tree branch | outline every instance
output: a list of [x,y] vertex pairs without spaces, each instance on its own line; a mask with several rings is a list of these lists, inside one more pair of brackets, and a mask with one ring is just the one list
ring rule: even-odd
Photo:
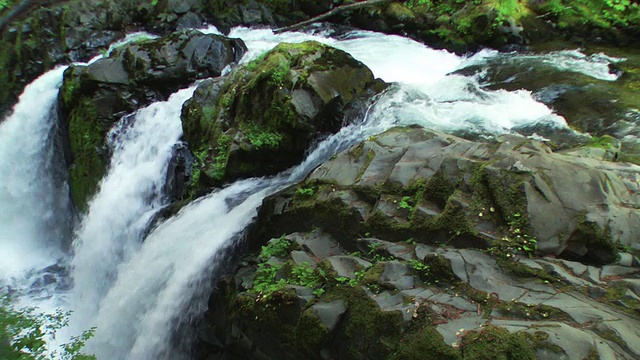
[[344,5],[334,8],[327,12],[304,21],[295,24],[290,26],[280,28],[273,30],[273,34],[278,34],[284,32],[296,30],[311,24],[325,19],[346,11],[353,10],[369,6],[374,5],[391,1],[392,0],[366,0],[360,2]]
[[70,0],[24,0],[16,5],[11,7],[11,8],[0,20],[0,32],[2,32],[7,25],[21,16],[27,13],[31,10],[38,6],[46,6],[66,2]]

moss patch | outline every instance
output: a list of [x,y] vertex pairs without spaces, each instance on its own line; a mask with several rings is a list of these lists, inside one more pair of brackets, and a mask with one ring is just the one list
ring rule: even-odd
[[525,333],[509,333],[506,329],[490,326],[481,330],[466,332],[460,342],[460,348],[462,355],[462,359],[469,360],[536,360],[535,350]]

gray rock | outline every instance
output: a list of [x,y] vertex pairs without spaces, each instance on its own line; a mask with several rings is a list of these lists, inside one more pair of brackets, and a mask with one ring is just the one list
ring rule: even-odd
[[331,302],[319,302],[311,306],[311,310],[322,322],[327,328],[331,332],[334,330],[340,319],[347,309],[346,309],[344,300],[339,300]]
[[611,277],[625,276],[636,273],[640,272],[640,268],[632,268],[624,266],[614,265],[607,265],[602,268],[600,276],[601,279],[605,279]]
[[384,262],[384,270],[379,279],[383,284],[387,284],[392,286],[399,290],[404,290],[414,288],[416,284],[416,280],[412,270],[406,264],[395,261]]
[[295,241],[304,249],[312,254],[315,258],[322,259],[335,255],[342,255],[344,252],[337,242],[328,234],[321,231],[315,231],[310,233],[296,233],[287,235],[287,239]]
[[338,277],[346,277],[354,279],[356,278],[355,272],[364,269],[369,268],[372,264],[369,262],[359,258],[350,256],[342,255],[337,255],[326,258],[336,272]]
[[304,264],[308,264],[310,267],[314,268],[318,267],[316,261],[311,258],[306,252],[302,251],[292,251],[290,255],[292,259],[296,264],[300,265]]

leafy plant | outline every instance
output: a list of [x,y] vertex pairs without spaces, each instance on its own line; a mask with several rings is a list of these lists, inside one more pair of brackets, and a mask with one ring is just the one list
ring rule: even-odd
[[0,0],[0,12],[5,11],[3,10],[7,9],[13,5],[13,1],[11,0]]
[[315,192],[313,188],[311,187],[307,188],[298,188],[295,193],[302,197],[311,197],[313,196]]
[[266,261],[273,257],[284,257],[290,252],[291,243],[283,234],[280,238],[274,239],[270,241],[267,245],[262,247],[259,255],[259,259]]
[[399,204],[399,207],[402,209],[407,209],[413,212],[414,206],[409,203],[412,201],[412,197],[408,196],[403,196]]
[[67,326],[69,313],[58,310],[53,314],[39,314],[32,308],[16,309],[7,296],[0,296],[0,352],[3,360],[37,360],[52,359],[75,360],[96,360],[95,356],[82,353],[81,350],[87,340],[93,336],[95,328],[90,329],[79,336],[72,337],[70,342],[63,345],[60,351],[50,351],[45,340],[48,337],[54,337],[57,331]]
[[264,148],[271,149],[277,148],[281,143],[284,137],[280,134],[275,132],[263,130],[256,125],[253,125],[244,131],[249,141],[256,149],[260,149]]

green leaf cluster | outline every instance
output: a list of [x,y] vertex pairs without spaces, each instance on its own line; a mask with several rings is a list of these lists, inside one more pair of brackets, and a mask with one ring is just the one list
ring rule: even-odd
[[12,303],[10,298],[5,295],[0,295],[0,358],[4,360],[42,360],[51,359],[74,360],[96,360],[95,356],[82,353],[82,349],[87,340],[93,336],[95,328],[90,329],[79,336],[72,337],[70,342],[62,345],[61,349],[52,351],[48,348],[46,339],[55,336],[56,331],[67,326],[69,314],[58,309],[54,314],[39,314],[32,308],[17,309]]

